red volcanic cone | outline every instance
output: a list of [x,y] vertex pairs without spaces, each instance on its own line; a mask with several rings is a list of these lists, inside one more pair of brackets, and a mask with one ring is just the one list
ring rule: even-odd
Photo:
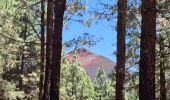
[[[115,63],[109,59],[103,56],[99,55],[96,54],[88,50],[83,48],[78,48],[80,49],[76,49],[76,52],[78,59],[79,62],[86,71],[92,80],[95,78],[99,65],[102,64],[105,71],[106,76],[112,71],[115,66]],[[71,52],[67,54],[67,58],[69,59],[73,58],[72,57],[73,52]]]

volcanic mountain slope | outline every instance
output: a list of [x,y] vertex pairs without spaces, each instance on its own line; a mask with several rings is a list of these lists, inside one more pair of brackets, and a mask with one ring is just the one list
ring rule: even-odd
[[[95,77],[98,69],[99,65],[102,64],[105,71],[106,76],[112,71],[115,66],[115,63],[109,59],[103,56],[99,55],[96,54],[88,50],[83,48],[80,48],[76,50],[76,52],[78,59],[79,62],[83,67],[86,71],[88,75],[89,75],[92,80],[94,80]],[[71,52],[67,54],[67,58],[70,59],[72,58],[72,52]]]

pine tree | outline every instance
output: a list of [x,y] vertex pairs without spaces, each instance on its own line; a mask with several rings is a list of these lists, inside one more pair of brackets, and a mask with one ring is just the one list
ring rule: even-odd
[[[39,21],[34,19],[38,17],[36,16],[35,11],[28,7],[30,3],[32,3],[36,2],[36,0],[34,2],[30,1],[26,3],[15,0],[1,0],[1,2],[0,6],[1,10],[0,12],[2,16],[0,16],[0,19],[4,19],[0,21],[0,24],[4,24],[0,26],[0,40],[3,45],[1,45],[0,50],[0,56],[2,57],[1,62],[2,60],[1,65],[0,67],[3,68],[2,78],[7,81],[14,86],[12,91],[17,91],[19,87],[22,91],[24,97],[26,93],[28,96],[31,92],[36,90],[38,80],[34,77],[37,77],[35,73],[37,73],[37,67],[35,66],[39,66],[39,60],[37,59],[39,55],[36,51],[39,51],[39,46],[37,46],[38,42],[37,43],[38,39],[36,32],[32,29],[34,28],[34,24],[38,22]],[[31,6],[36,9],[37,5],[38,4],[33,5],[35,6]],[[19,11],[16,15],[15,11]],[[16,99],[14,96],[12,99]],[[1,81],[4,82],[6,81]],[[16,93],[17,96],[17,92]]]
[[53,52],[52,59],[53,57],[52,61],[53,63],[51,69],[51,80],[50,95],[50,99],[53,100],[58,100],[59,98],[60,81],[60,77],[61,63],[60,65],[61,59],[62,43],[62,32],[64,17],[65,8],[66,4],[66,0],[55,0],[53,5],[51,6],[54,6],[54,24],[53,41]]
[[156,58],[155,53],[156,35],[156,0],[142,0],[141,14],[142,16],[141,36],[140,49],[140,58],[139,81],[139,100],[155,100],[155,66]]
[[93,83],[94,84],[93,88],[94,86],[94,96],[95,100],[101,100],[106,98],[106,93],[107,85],[106,80],[106,76],[102,65],[99,65],[99,67],[98,71],[96,75],[96,77]]
[[114,81],[110,79],[108,80],[107,81],[107,89],[106,87],[107,95],[107,99],[105,100],[113,100],[114,97],[115,99],[115,81]]
[[116,73],[116,100],[124,100],[125,93],[124,92],[125,76],[125,59],[126,45],[125,41],[126,33],[126,12],[127,4],[127,0],[118,0],[117,4],[118,8],[118,14],[117,19],[118,17],[117,26],[117,58]]
[[50,98],[50,90],[51,80],[50,82],[51,78],[51,74],[52,60],[52,54],[53,48],[52,39],[54,20],[52,19],[54,14],[53,13],[53,5],[54,5],[52,1],[54,0],[48,0],[47,5],[47,17],[46,21],[47,23],[46,27],[47,29],[46,44],[46,59],[44,60],[46,60],[45,64],[46,62],[45,71],[44,85],[43,89],[44,87],[43,94],[43,99],[45,100],[49,100]]
[[76,54],[75,53],[71,61],[70,61],[63,57],[65,56],[62,57],[61,78],[61,83],[60,81],[61,86],[60,91],[61,92],[60,94],[60,98],[68,100],[93,100],[93,90],[91,82],[89,76],[88,77],[85,71],[82,67],[78,62]]
[[[169,26],[170,23],[169,22],[168,14],[167,16],[168,11],[165,10],[168,9],[169,8],[169,4],[170,4],[167,0],[161,0],[157,1],[157,9],[161,11],[162,10],[164,9],[165,11],[161,12],[160,11],[157,15],[157,27],[158,25],[157,29],[158,31],[156,32],[160,35],[157,38],[157,49],[156,47],[157,53],[156,51],[157,55],[157,61],[156,66],[157,64],[156,69],[157,67],[156,72],[156,81],[159,81],[157,82],[156,83],[156,88],[159,92],[160,93],[156,93],[156,98],[160,98],[160,100],[167,100],[169,99],[167,95],[169,94],[168,91],[168,81],[167,83],[168,76],[167,78],[168,74],[168,72],[167,74],[169,67],[169,61],[168,61],[170,54],[169,56],[170,49],[169,51],[170,42],[169,38],[166,38],[170,36],[168,34]],[[159,79],[157,78],[158,76],[159,78]]]

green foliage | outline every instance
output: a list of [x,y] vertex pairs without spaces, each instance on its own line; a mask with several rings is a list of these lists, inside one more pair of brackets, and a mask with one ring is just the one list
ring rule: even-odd
[[[34,25],[34,24],[38,23],[38,20],[35,20],[36,16],[35,10],[33,10],[33,8],[37,9],[34,7],[38,5],[30,6],[33,4],[38,0],[31,0],[28,2],[26,2],[18,0],[4,0],[0,5],[1,10],[0,11],[1,16],[0,17],[0,28],[0,41],[3,45],[0,45],[0,71],[2,72],[0,76],[4,81],[1,82],[6,83],[8,84],[5,84],[1,87],[6,86],[10,88],[9,90],[3,90],[8,92],[4,92],[10,94],[10,97],[14,100],[17,98],[23,98],[23,97],[28,95],[34,91],[37,87],[39,80],[37,79],[39,79],[38,75],[35,75],[35,73],[38,73],[39,59],[36,58],[39,56],[38,52],[40,48],[36,43],[39,41],[37,35],[33,29]],[[22,55],[24,55],[24,59],[20,60]],[[18,83],[22,82],[22,86]],[[9,85],[13,86],[12,89]],[[21,70],[21,66],[23,67]]]
[[16,100],[16,98],[23,98],[24,96],[24,92],[22,91],[17,90],[15,84],[13,84],[5,80],[0,79],[0,100],[5,100],[3,99],[8,100]]
[[92,100],[93,98],[93,90],[89,76],[88,77],[85,71],[79,63],[78,63],[76,55],[74,55],[71,61],[69,61],[65,58],[62,60],[63,64],[62,62],[61,77],[61,87],[60,92],[61,90],[61,95],[60,97],[65,100]]
[[110,80],[106,80],[106,76],[102,65],[100,65],[94,81],[93,83],[94,93],[94,99],[97,100],[112,100],[114,97],[114,93],[113,82]]
[[[23,100],[37,100],[38,96],[39,69],[40,63],[39,55],[40,53],[40,43],[39,39],[40,35],[39,33],[40,9],[39,0],[0,0],[0,66],[0,100],[15,100],[19,98]],[[76,55],[74,55],[72,60],[68,60],[63,51],[62,58],[61,78],[60,99],[63,100],[98,100],[101,98],[107,100],[112,100],[115,96],[115,91],[114,87],[115,83],[115,72],[110,75],[111,80],[106,78],[104,70],[100,65],[96,77],[92,84],[91,80],[85,71],[79,63],[78,63]],[[139,61],[140,31],[140,21],[141,19],[139,11],[140,9],[140,3],[133,0],[128,1],[127,24],[127,39],[126,58],[127,76],[126,91],[125,100],[138,100],[138,85],[139,81],[138,74]],[[81,23],[86,26],[91,26],[91,22],[94,17],[101,20],[105,19],[109,22],[114,19],[117,8],[115,2],[110,3],[106,3],[100,2],[102,0],[98,0],[101,8],[100,10],[95,10],[92,15],[92,18],[83,18],[87,16],[86,12],[88,7],[86,6],[87,0],[68,0],[65,15],[65,22],[76,21]],[[166,9],[170,8],[168,0],[162,0],[158,2],[158,9],[163,9],[157,19],[157,30],[160,31],[156,34],[161,34],[163,39],[163,43],[165,47],[165,60],[166,78],[167,100],[170,100],[170,55],[170,51],[169,47],[170,43],[169,24],[169,13]],[[75,38],[71,40],[64,44],[64,46],[69,47],[73,47],[77,48],[82,45],[89,46],[94,46],[99,39],[95,39],[95,37],[86,33],[81,37]],[[159,56],[159,45],[156,49],[157,53],[156,84],[156,98],[159,98]],[[24,63],[24,68],[21,73],[21,63]],[[22,81],[22,89],[19,88],[19,81]],[[25,59],[21,61],[21,57],[22,53],[25,57]],[[161,21],[167,24],[160,25]],[[158,43],[160,38],[158,35]],[[24,28],[27,24],[27,29]]]
[[71,40],[67,41],[63,43],[63,46],[67,48],[71,48],[71,47],[75,49],[80,48],[82,46],[86,46],[91,47],[96,45],[96,43],[101,41],[102,40],[101,36],[100,38],[97,38],[93,35],[88,34],[90,33],[83,33],[83,35],[76,38],[74,38]]
[[138,92],[138,86],[139,80],[138,76],[139,78],[138,73],[134,73],[130,75],[128,79],[128,82],[126,84],[126,89],[127,87],[126,92],[126,96],[128,100],[138,100],[139,99]]

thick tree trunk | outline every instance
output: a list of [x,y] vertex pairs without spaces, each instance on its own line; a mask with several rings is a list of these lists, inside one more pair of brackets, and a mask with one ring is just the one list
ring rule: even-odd
[[43,90],[44,82],[45,68],[44,62],[45,48],[44,49],[45,46],[44,45],[45,41],[44,37],[45,38],[44,36],[45,30],[44,26],[45,28],[44,14],[45,14],[44,3],[45,3],[44,0],[41,0],[41,61],[40,72],[40,76],[39,91],[39,100],[42,100]]
[[59,100],[59,96],[60,82],[60,71],[61,67],[60,62],[61,58],[62,44],[62,34],[63,20],[65,8],[66,2],[66,0],[55,0],[55,6],[54,11],[55,17],[54,21],[55,19],[54,28],[54,34],[53,38],[54,46],[53,51],[54,49],[53,56],[53,64],[51,72],[51,84],[50,99],[53,100]]
[[155,50],[156,32],[156,0],[142,0],[142,6],[141,10],[142,18],[141,35],[141,40],[140,47],[141,45],[140,52],[140,62],[139,79],[139,100],[155,100],[155,58]]
[[54,6],[53,0],[48,0],[47,9],[47,30],[46,45],[46,61],[45,74],[44,85],[43,100],[50,100],[50,93],[51,79],[51,75],[52,59],[53,47],[52,38],[54,25],[53,12],[53,4]]
[[118,13],[117,20],[118,18],[117,25],[117,58],[116,73],[116,100],[124,100],[125,93],[124,92],[125,76],[125,54],[126,48],[125,50],[126,44],[125,45],[126,29],[126,12],[127,4],[127,0],[118,0]]

